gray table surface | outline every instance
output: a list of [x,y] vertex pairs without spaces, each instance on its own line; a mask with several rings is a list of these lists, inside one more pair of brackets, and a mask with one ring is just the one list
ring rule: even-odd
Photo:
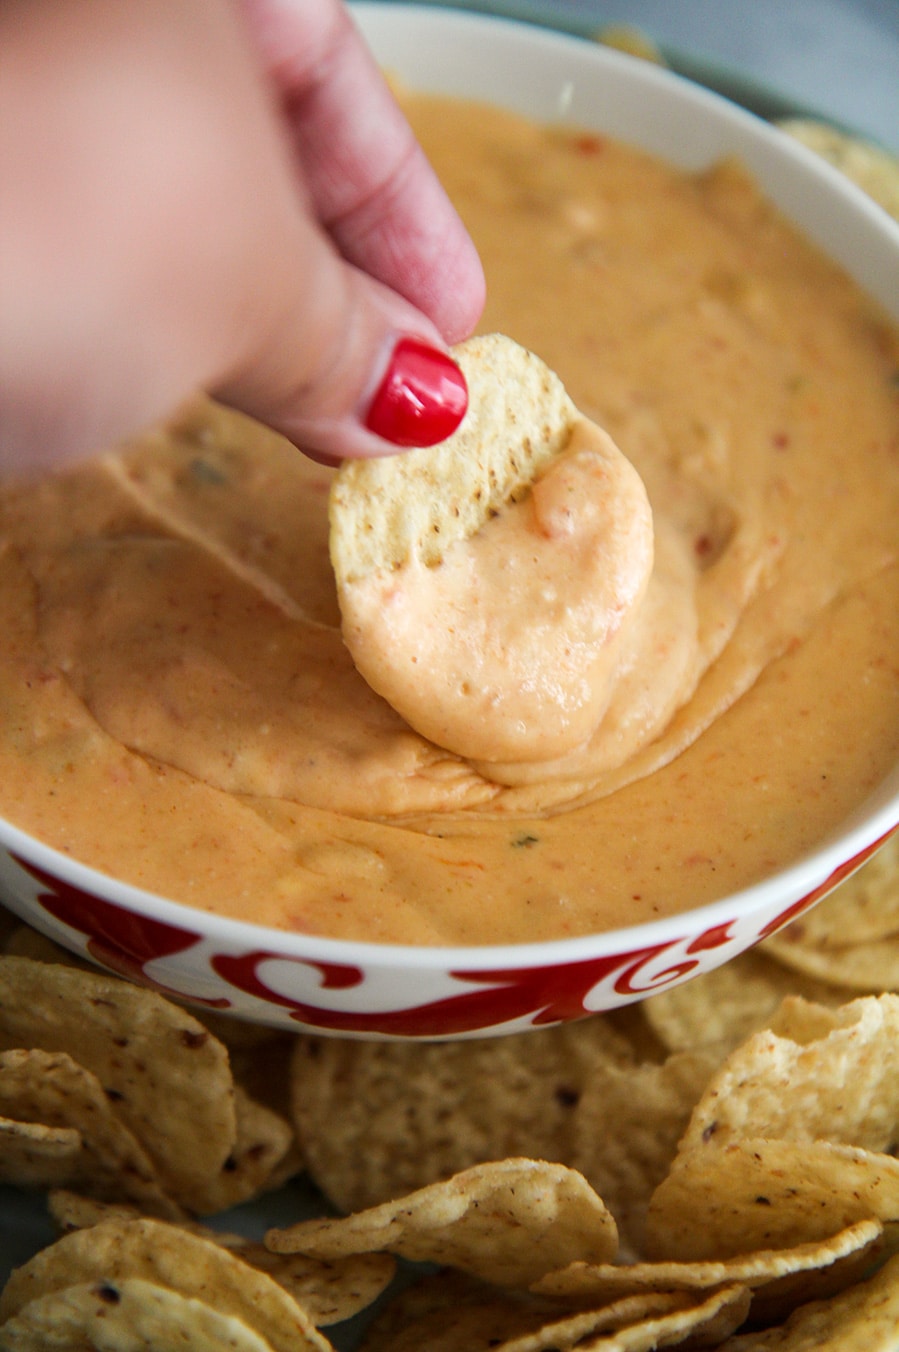
[[[587,34],[609,23],[635,24],[670,52],[722,76],[724,83],[740,78],[849,126],[899,152],[899,0],[453,0],[458,8],[486,9]],[[53,1237],[40,1199],[0,1187],[0,1283],[11,1268]],[[298,1198],[283,1197],[269,1200],[268,1223],[284,1223],[294,1216]],[[264,1218],[249,1212],[240,1218],[246,1233],[262,1233]]]
[[711,70],[756,83],[875,139],[888,148],[899,151],[899,0],[426,0],[459,8],[488,11],[587,34],[611,23],[636,25],[663,48]]

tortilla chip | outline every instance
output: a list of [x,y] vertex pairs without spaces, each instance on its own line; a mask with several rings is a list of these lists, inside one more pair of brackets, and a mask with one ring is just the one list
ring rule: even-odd
[[546,1272],[592,1253],[595,1261],[609,1261],[617,1251],[617,1232],[612,1216],[581,1175],[563,1166],[522,1159],[508,1159],[475,1167],[399,1199],[344,1218],[312,1220],[268,1232],[264,1243],[275,1252],[301,1252],[329,1260],[354,1253],[388,1251],[414,1261],[433,1262],[453,1267],[499,1285],[526,1286]]
[[717,1352],[896,1352],[899,1340],[899,1257],[893,1257],[879,1272],[831,1300],[804,1305],[795,1310],[782,1326],[732,1338],[721,1345]]
[[308,1313],[274,1280],[228,1250],[183,1228],[158,1221],[112,1219],[87,1229],[72,1231],[14,1271],[0,1299],[0,1326],[4,1337],[7,1322],[33,1302],[74,1285],[107,1282],[115,1283],[135,1278],[164,1287],[187,1298],[202,1300],[224,1315],[234,1317],[262,1336],[275,1352],[293,1352],[297,1349],[327,1349],[328,1343],[317,1334]]
[[[680,1146],[684,1150],[710,1143],[721,1146],[740,1136],[809,1141],[824,1140],[855,1146],[874,1152],[894,1150],[899,1140],[899,996],[887,995],[858,999],[834,1011],[793,998],[785,1001],[777,1022],[786,1035],[769,1030],[754,1035],[731,1054],[709,1084],[692,1115]],[[788,1035],[794,1029],[802,1041]]]
[[577,1313],[547,1322],[536,1332],[483,1346],[500,1349],[504,1352],[563,1352],[567,1349],[593,1349],[597,1352],[653,1352],[656,1348],[690,1341],[692,1347],[714,1346],[743,1324],[750,1305],[750,1292],[740,1286],[728,1286],[706,1294],[700,1299],[686,1300],[681,1292],[631,1297],[601,1309]]
[[609,1207],[630,1250],[639,1250],[645,1210],[654,1187],[664,1178],[692,1109],[715,1068],[715,1061],[686,1052],[661,1065],[650,1062],[635,1066],[633,1044],[603,1015],[570,1025],[506,1038],[420,1045],[300,1039],[293,1063],[293,1115],[310,1175],[341,1211],[361,1210],[488,1160],[520,1155],[563,1163],[583,1174]]
[[499,1038],[422,1044],[298,1038],[291,1069],[292,1117],[311,1178],[341,1212],[365,1209],[438,1181],[487,1160],[521,1156],[573,1164],[579,1105],[589,1082],[606,1067],[633,1063],[632,1044],[602,1015],[571,1024]]
[[241,1245],[230,1246],[242,1260],[266,1273],[287,1291],[304,1309],[316,1327],[326,1327],[343,1322],[371,1306],[388,1288],[396,1273],[396,1263],[392,1256],[384,1253],[351,1254],[341,1259],[329,1260],[317,1259],[301,1254],[284,1255],[272,1253],[261,1243],[245,1242]]
[[[238,1175],[244,1179],[243,1196],[277,1189],[304,1169],[305,1161],[290,1119],[290,1067],[296,1036],[223,1016],[210,1018],[204,1010],[198,1017],[228,1048],[232,1074],[235,1084],[238,1138],[226,1167],[231,1172],[230,1193],[223,1189],[221,1180],[216,1186],[222,1199],[222,1209],[242,1200],[234,1163],[241,1161]],[[214,1198],[201,1210],[212,1211]],[[234,1201],[223,1200],[230,1195]]]
[[289,1122],[275,1111],[251,1099],[239,1086],[235,1085],[236,1137],[228,1157],[219,1173],[200,1187],[185,1191],[182,1195],[189,1208],[201,1216],[230,1208],[280,1184],[284,1180],[279,1166],[291,1155],[291,1174],[299,1164],[298,1158],[290,1154],[294,1140],[293,1130]]
[[577,1262],[562,1271],[548,1275],[532,1287],[535,1293],[581,1305],[596,1305],[647,1292],[668,1292],[680,1290],[712,1290],[721,1286],[738,1284],[752,1291],[752,1320],[769,1319],[800,1303],[839,1291],[866,1273],[882,1249],[883,1225],[874,1218],[854,1224],[828,1239],[784,1249],[771,1249],[736,1255],[728,1259],[689,1262],[669,1261],[593,1265]]
[[694,1051],[701,1048],[723,1057],[750,1035],[765,1027],[785,996],[798,993],[808,1000],[835,1005],[845,999],[845,994],[826,983],[803,977],[757,948],[741,954],[707,973],[653,996],[642,1003],[646,1018],[661,1041],[671,1051]]
[[443,1269],[404,1287],[383,1305],[362,1337],[358,1352],[457,1352],[464,1347],[469,1352],[480,1352],[503,1346],[504,1341],[538,1330],[556,1314],[552,1305],[525,1292],[496,1288],[458,1271]]
[[[297,1035],[245,1024],[247,1032],[242,1035],[229,1032],[223,1040],[228,1047],[232,1073],[235,1082],[238,1125],[238,1139],[233,1156],[244,1156],[244,1175],[247,1176],[248,1152],[252,1154],[254,1134],[258,1145],[263,1134],[268,1142],[266,1152],[270,1157],[265,1168],[257,1160],[258,1192],[275,1190],[304,1170],[305,1160],[291,1120],[291,1061]],[[221,1018],[210,1023],[202,1017],[211,1029],[238,1021]],[[259,1109],[266,1110],[275,1116],[265,1118]]]
[[899,160],[887,151],[870,142],[813,119],[791,118],[780,122],[781,128],[842,172],[890,214],[899,220]]
[[[363,1254],[332,1261],[319,1260],[300,1254],[283,1255],[273,1253],[261,1243],[231,1232],[215,1230],[198,1222],[185,1222],[180,1226],[192,1234],[229,1250],[246,1263],[266,1273],[302,1305],[317,1327],[342,1322],[371,1305],[388,1287],[396,1272],[396,1261],[388,1254]],[[105,1203],[58,1188],[48,1196],[48,1210],[62,1234],[97,1225],[108,1220],[136,1220],[142,1218],[139,1209],[129,1205]]]
[[801,932],[810,945],[836,949],[899,935],[899,832],[895,832],[866,863],[820,902],[791,923],[781,934]]
[[568,442],[577,412],[557,376],[536,356],[500,333],[475,337],[455,347],[454,355],[465,375],[469,391],[469,410],[455,434],[437,446],[410,450],[402,455],[344,462],[332,484],[330,503],[330,550],[339,592],[370,573],[396,568],[414,557],[429,567],[440,561],[451,543],[471,537],[503,507],[525,495],[531,483]]
[[692,1112],[716,1068],[715,1060],[701,1053],[683,1052],[672,1055],[663,1064],[645,1063],[634,1067],[598,1062],[586,1082],[574,1121],[572,1149],[565,1162],[583,1174],[605,1203],[615,1219],[627,1255],[642,1252],[646,1213],[654,1189],[666,1176]]
[[163,1186],[176,1199],[208,1184],[221,1170],[235,1145],[236,1125],[233,1087],[226,1049],[194,1017],[153,991],[95,972],[18,957],[0,956],[0,1050],[26,1047],[65,1053],[98,1078],[123,1123],[128,1126],[153,1162]]
[[[659,1038],[646,1016],[646,1007],[649,1001],[644,999],[622,1007],[591,1017],[602,1021],[610,1028],[622,1035],[631,1048],[633,1060],[638,1062],[649,1061],[660,1063],[664,1060],[671,1049]],[[685,1050],[696,1050],[690,1047]]]
[[798,1045],[807,1046],[828,1038],[841,1026],[853,1023],[858,1018],[858,1010],[853,1011],[852,1002],[844,1002],[835,1006],[824,1005],[795,996],[786,996],[769,1020],[767,1030],[777,1037],[789,1039]]
[[596,40],[603,45],[632,56],[641,58],[655,64],[665,66],[666,62],[658,46],[643,29],[626,23],[611,23],[601,28],[596,36]]
[[290,1118],[290,1065],[297,1034],[245,1022],[239,1025],[237,1019],[221,1015],[217,1018],[209,1018],[206,1011],[192,1011],[228,1049],[232,1074],[236,1083],[242,1087],[251,1098],[274,1110],[285,1118]]
[[727,1284],[738,1283],[755,1289],[788,1274],[819,1269],[846,1255],[870,1249],[883,1233],[883,1224],[872,1218],[857,1223],[829,1238],[785,1249],[779,1248],[737,1254],[727,1259],[684,1262],[675,1260],[626,1264],[592,1265],[579,1261],[558,1272],[548,1274],[532,1287],[534,1293],[583,1302],[601,1302],[647,1291],[668,1291],[710,1288]]
[[[207,1303],[141,1279],[127,1278],[114,1281],[101,1280],[90,1284],[79,1284],[47,1294],[27,1305],[0,1329],[0,1337],[7,1352],[83,1352],[90,1349],[106,1352],[184,1352],[185,1347],[194,1352],[273,1352],[270,1344],[238,1318],[217,1311]],[[299,1352],[328,1345],[299,1341],[294,1345]]]
[[866,864],[822,901],[760,946],[769,955],[792,970],[839,987],[868,992],[899,991],[899,833],[895,833]]
[[102,1196],[123,1196],[140,1202],[148,1213],[174,1218],[184,1213],[163,1190],[154,1165],[129,1128],[121,1120],[96,1076],[77,1064],[66,1053],[50,1053],[37,1050],[16,1049],[0,1053],[0,1113],[6,1116],[55,1128],[72,1128],[79,1133],[81,1147],[73,1162],[73,1170],[67,1181],[95,1190]]
[[833,1143],[743,1139],[724,1146],[702,1145],[683,1150],[650,1201],[645,1246],[651,1259],[720,1260],[762,1249],[781,1248],[827,1240],[859,1221],[874,1218],[889,1226],[899,1222],[899,1161],[885,1155]]
[[25,1122],[0,1117],[0,1182],[21,1187],[54,1187],[81,1176],[83,1148],[80,1133],[74,1128],[50,1127],[40,1123]]
[[762,946],[771,956],[805,977],[849,990],[869,993],[880,992],[899,992],[899,934],[874,941],[837,947],[807,943],[803,930],[790,927],[765,941]]
[[716,1342],[744,1321],[749,1295],[738,1287],[716,1292],[706,1304],[678,1293],[648,1293],[624,1299],[599,1309],[559,1315],[552,1307],[516,1292],[501,1292],[452,1272],[440,1272],[401,1292],[374,1320],[362,1341],[360,1352],[498,1352],[561,1352],[573,1348],[607,1349],[611,1352],[638,1352],[679,1342],[704,1328]]

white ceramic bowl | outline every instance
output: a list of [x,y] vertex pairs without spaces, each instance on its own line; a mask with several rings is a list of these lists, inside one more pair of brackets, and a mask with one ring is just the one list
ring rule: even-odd
[[[621,1006],[708,970],[733,957],[815,902],[864,860],[899,822],[899,766],[879,790],[815,851],[776,876],[696,910],[631,928],[552,943],[480,948],[421,948],[334,941],[218,918],[136,889],[76,863],[0,820],[0,889],[9,906],[28,923],[104,967],[194,1002],[285,1028],[356,1036],[418,1038],[468,1037],[523,1030]],[[379,60],[414,87],[492,100],[544,120],[566,119],[629,140],[686,168],[698,168],[726,154],[738,154],[777,204],[899,319],[899,228],[846,181],[801,147],[718,97],[662,70],[592,44],[536,28],[459,12],[373,4],[359,8],[358,19]]]

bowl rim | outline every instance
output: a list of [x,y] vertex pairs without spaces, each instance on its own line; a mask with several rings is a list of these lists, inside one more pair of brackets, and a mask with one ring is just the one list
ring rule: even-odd
[[[658,51],[667,69],[719,94],[769,121],[799,117],[819,120],[836,130],[859,136],[889,152],[892,144],[882,131],[864,130],[846,116],[825,110],[817,103],[817,97],[788,93],[778,82],[770,83],[770,72],[760,73],[757,61],[752,63],[752,69],[744,67],[733,54],[701,47],[685,35],[665,37],[647,32],[646,36]],[[418,4],[516,21],[593,42],[602,41],[603,30],[608,27],[632,27],[632,20],[598,12],[595,4],[578,5],[562,8],[557,0],[417,0]],[[351,9],[370,8],[369,0],[348,0]],[[636,28],[643,32],[643,21],[637,21]]]
[[257,951],[273,958],[377,968],[404,968],[421,972],[450,970],[458,974],[497,968],[522,970],[566,965],[669,944],[726,925],[732,925],[781,906],[784,911],[834,881],[842,881],[841,870],[852,860],[860,861],[899,827],[899,792],[850,832],[814,849],[775,874],[704,905],[628,926],[554,940],[482,945],[418,945],[335,938],[257,924],[165,898],[75,860],[0,818],[0,844],[17,866],[31,866],[72,887],[145,918],[199,931],[199,937],[239,951]]
[[[668,944],[726,923],[733,924],[782,905],[784,909],[821,889],[848,863],[866,853],[899,825],[899,766],[844,822],[779,872],[701,906],[614,929],[549,940],[481,945],[404,944],[330,937],[260,924],[164,897],[83,863],[0,817],[0,845],[13,857],[53,875],[56,879],[144,917],[198,930],[200,936],[233,949],[265,950],[271,957],[370,967],[401,967],[423,972],[449,970],[460,973],[488,968],[524,969],[567,964]],[[695,117],[712,113],[717,136],[732,138],[755,172],[759,156],[775,165],[776,192],[765,181],[766,194],[796,220],[789,204],[811,188],[811,211],[821,197],[838,206],[838,243],[848,223],[853,227],[853,251],[874,245],[882,257],[899,264],[899,225],[834,168],[755,114],[683,76],[577,36],[512,18],[425,4],[367,0],[349,7],[364,36],[374,46],[400,24],[409,32],[424,25],[440,45],[447,36],[483,55],[499,42],[517,61],[522,49],[554,54],[555,61],[614,78],[613,83],[661,90]],[[590,126],[575,98],[561,89],[558,95],[573,124]],[[895,293],[877,301],[899,321],[899,270],[896,266]],[[869,268],[852,266],[824,241],[822,247],[852,272],[864,288]],[[446,83],[442,92],[459,93],[458,80]],[[689,147],[691,158],[706,148]],[[799,228],[814,234],[802,219]]]

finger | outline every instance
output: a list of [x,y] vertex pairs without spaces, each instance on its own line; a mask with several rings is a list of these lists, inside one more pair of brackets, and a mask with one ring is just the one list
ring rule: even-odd
[[344,6],[337,0],[243,0],[243,7],[269,78],[280,96],[296,159],[311,193],[316,212],[345,257],[398,292],[431,318],[449,343],[468,335],[478,320],[484,303],[484,276],[476,250]]
[[[307,207],[269,98],[229,0],[130,0],[56,0],[53,6],[13,5],[4,10],[0,99],[0,178],[17,189],[5,195],[0,253],[4,299],[0,321],[1,439],[5,467],[58,461],[99,449],[164,416],[197,388],[212,390],[326,456],[381,454],[395,447],[390,423],[373,418],[403,335],[421,339],[445,363],[439,330],[409,302],[346,262]],[[399,380],[396,404],[416,405],[414,382]],[[429,404],[442,417],[439,391]]]
[[313,456],[326,461],[383,454],[414,445],[431,445],[451,434],[467,408],[467,391],[462,374],[445,350],[437,329],[403,298],[346,262],[323,232],[307,220],[304,227],[308,237],[294,255],[294,267],[278,274],[276,306],[269,323],[249,330],[249,344],[238,353],[234,374],[216,388],[221,398],[270,423]]

